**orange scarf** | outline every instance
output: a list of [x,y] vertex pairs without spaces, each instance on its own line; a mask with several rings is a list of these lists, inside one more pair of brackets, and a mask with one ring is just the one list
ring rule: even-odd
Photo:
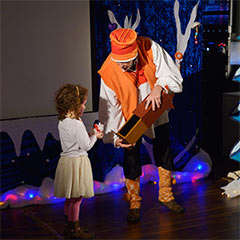
[[[98,72],[103,80],[107,86],[115,92],[116,96],[122,107],[123,114],[126,121],[131,117],[133,112],[137,106],[138,102],[138,94],[137,81],[141,81],[141,79],[135,79],[132,75],[127,72],[123,72],[119,66],[111,59],[111,55],[110,53],[107,59],[106,59],[101,68]],[[139,70],[138,75],[147,80],[152,90],[156,81],[155,72],[156,68],[153,62],[153,56],[151,48],[151,42],[149,38],[143,37],[138,37],[137,41],[138,49],[138,68]]]

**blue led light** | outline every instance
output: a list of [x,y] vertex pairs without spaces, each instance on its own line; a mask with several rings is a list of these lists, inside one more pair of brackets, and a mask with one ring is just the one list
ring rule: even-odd
[[197,167],[198,170],[201,170],[203,166],[200,164],[198,164]]
[[34,198],[35,195],[31,192],[32,193],[29,193],[27,194],[30,199]]
[[29,194],[29,197],[32,198],[35,196],[33,194]]

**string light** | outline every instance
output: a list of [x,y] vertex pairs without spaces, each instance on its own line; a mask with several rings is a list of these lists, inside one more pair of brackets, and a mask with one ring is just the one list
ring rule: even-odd
[[218,44],[219,48],[221,46],[225,47],[227,45],[223,43]]
[[195,35],[194,36],[195,42],[193,43],[198,44],[198,38],[197,40],[198,32],[198,25],[195,29]]

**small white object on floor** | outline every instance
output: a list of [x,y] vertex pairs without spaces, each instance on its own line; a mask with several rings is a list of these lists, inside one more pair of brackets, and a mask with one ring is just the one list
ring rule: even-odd
[[[220,188],[224,190],[223,194],[225,194],[228,196],[226,197],[232,198],[236,197],[240,195],[240,178],[236,179],[227,184],[226,186]],[[231,173],[230,175],[232,176]]]
[[240,178],[240,170],[236,170],[238,171],[230,172],[228,173],[227,177],[230,178],[234,179],[235,180]]

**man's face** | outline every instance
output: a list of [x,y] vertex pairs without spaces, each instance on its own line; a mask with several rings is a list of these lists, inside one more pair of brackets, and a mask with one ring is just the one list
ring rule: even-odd
[[132,60],[127,62],[117,62],[118,66],[122,69],[123,72],[128,72],[135,71],[136,69],[137,62],[137,58],[136,58]]
[[129,70],[133,64],[133,60],[126,62],[117,62],[118,65],[124,72]]

